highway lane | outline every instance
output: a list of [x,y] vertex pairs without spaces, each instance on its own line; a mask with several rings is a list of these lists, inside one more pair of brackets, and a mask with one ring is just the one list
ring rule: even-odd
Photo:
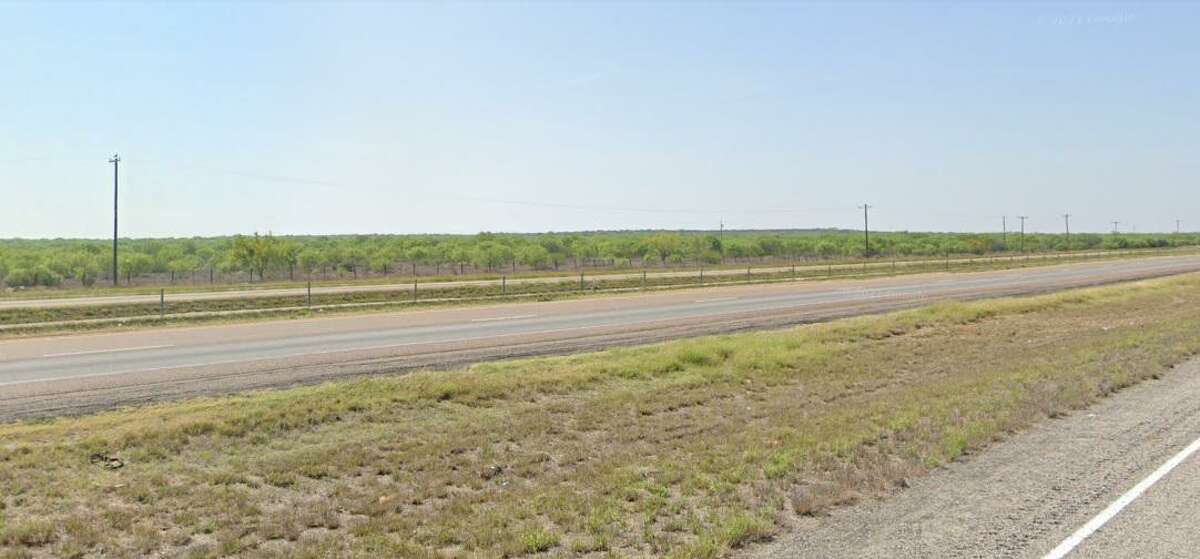
[[931,301],[1027,293],[1200,270],[1200,256],[1137,259],[965,274],[936,274],[873,279],[738,286],[537,303],[528,303],[291,321],[282,321],[0,341],[0,418],[60,409],[87,408],[156,398],[156,386],[167,396],[219,392],[324,379],[351,371],[357,374],[500,357],[579,350],[740,328],[786,324],[912,306]]

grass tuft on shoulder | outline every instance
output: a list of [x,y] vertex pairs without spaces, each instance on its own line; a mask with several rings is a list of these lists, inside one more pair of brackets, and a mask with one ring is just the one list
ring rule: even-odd
[[[1041,296],[952,304],[775,331],[716,336],[586,354],[482,364],[460,370],[436,371],[149,406],[44,422],[0,425],[0,557],[122,556],[376,557],[655,556],[709,559],[771,537],[798,515],[817,515],[838,506],[895,492],[909,480],[1043,419],[1076,410],[1123,387],[1160,375],[1200,350],[1200,276],[1185,276]],[[95,454],[119,458],[124,467],[110,470],[88,461]]]

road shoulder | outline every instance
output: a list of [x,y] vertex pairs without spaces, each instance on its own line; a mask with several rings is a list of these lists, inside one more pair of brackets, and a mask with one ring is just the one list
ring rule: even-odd
[[[1153,380],[1128,388],[1091,407],[1042,424],[911,483],[910,487],[891,497],[832,511],[828,516],[792,518],[786,534],[746,553],[745,557],[1041,557],[1200,435],[1200,359],[1194,359]],[[1156,556],[1188,556],[1196,535],[1178,531],[1200,516],[1200,503],[1188,496],[1200,493],[1200,477],[1194,455],[1082,544],[1077,552],[1085,557],[1126,557],[1148,552]]]

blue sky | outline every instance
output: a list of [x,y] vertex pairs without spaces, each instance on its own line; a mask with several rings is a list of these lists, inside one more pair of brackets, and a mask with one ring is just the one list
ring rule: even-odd
[[1061,231],[1063,212],[1073,213],[1072,230],[1108,231],[1116,219],[1124,230],[1200,229],[1200,74],[1200,7],[1177,4],[1039,4],[540,3],[27,3],[0,3],[0,237],[103,237],[110,232],[111,153],[122,154],[122,234],[130,236],[187,236],[259,231],[282,233],[398,233],[663,228],[729,228],[857,227],[863,201],[873,203],[872,225],[883,229],[999,230],[1002,215],[1028,215],[1030,231]]

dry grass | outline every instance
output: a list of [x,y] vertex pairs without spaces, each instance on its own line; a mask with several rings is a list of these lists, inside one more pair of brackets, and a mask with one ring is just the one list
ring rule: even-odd
[[[886,494],[913,477],[1044,418],[1078,408],[1124,386],[1152,376],[1200,351],[1200,277],[1185,277],[1030,298],[954,304],[774,332],[719,336],[582,355],[487,364],[456,371],[424,373],[123,410],[79,418],[0,427],[0,557],[140,556],[365,557],[665,556],[714,558],[770,537],[787,514],[819,514],[831,507]],[[88,461],[93,452],[119,456],[127,465],[113,472]]]

